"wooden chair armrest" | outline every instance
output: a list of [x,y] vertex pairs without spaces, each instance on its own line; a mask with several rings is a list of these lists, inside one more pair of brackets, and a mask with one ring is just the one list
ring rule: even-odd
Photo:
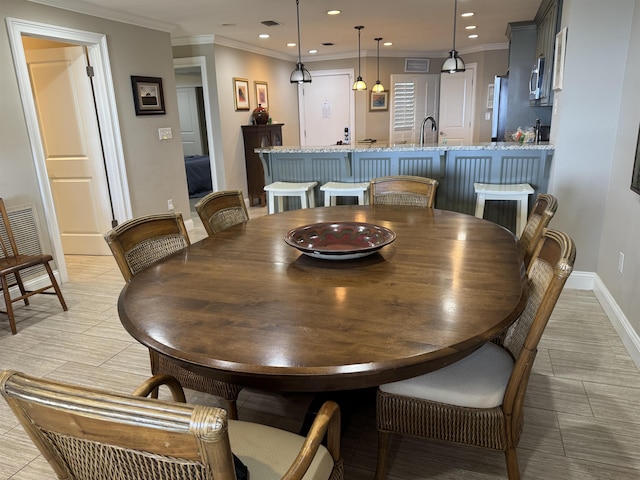
[[322,406],[316,416],[306,437],[304,444],[290,468],[282,478],[282,480],[298,480],[303,477],[310,465],[326,433],[327,441],[327,448],[335,463],[340,462],[340,436],[341,418],[339,406],[333,401],[327,401]]
[[163,385],[166,385],[170,390],[174,401],[184,403],[186,403],[186,398],[181,384],[173,377],[169,375],[155,375],[144,382],[134,390],[133,395],[146,397]]

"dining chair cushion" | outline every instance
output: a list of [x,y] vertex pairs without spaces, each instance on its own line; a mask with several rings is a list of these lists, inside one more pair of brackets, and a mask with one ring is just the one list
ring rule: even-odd
[[392,383],[381,385],[380,390],[388,393],[470,408],[493,408],[502,404],[504,395],[514,364],[512,357],[505,349],[493,343],[487,343],[468,356],[450,365],[423,375]]
[[[251,479],[270,480],[280,480],[292,464],[306,438],[290,432],[260,424],[233,420],[228,420],[228,430],[231,448],[234,453],[247,467]],[[334,462],[327,448],[321,444],[303,480],[325,480],[331,478]]]

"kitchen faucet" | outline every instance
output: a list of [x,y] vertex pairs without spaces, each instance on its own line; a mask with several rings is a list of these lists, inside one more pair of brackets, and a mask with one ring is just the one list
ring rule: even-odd
[[437,130],[437,126],[436,121],[432,116],[427,116],[423,121],[420,129],[419,146],[422,147],[424,146],[424,136],[425,138],[424,132],[425,126],[428,120],[431,120],[432,124],[431,128],[432,132]]

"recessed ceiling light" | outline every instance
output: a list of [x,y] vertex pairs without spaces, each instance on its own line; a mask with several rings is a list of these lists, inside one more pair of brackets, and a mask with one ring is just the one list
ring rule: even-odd
[[394,44],[391,42],[384,42],[383,45],[386,46],[391,46]]
[[326,12],[328,13],[326,14],[331,15],[338,15],[342,12],[339,10],[330,10]]
[[314,54],[318,52],[318,50],[314,49],[312,49],[307,52],[310,54]]
[[270,37],[269,34],[259,34],[259,38],[264,39],[266,39]]
[[476,34],[472,34],[468,36],[468,38],[473,39],[478,38],[478,35]]
[[472,12],[465,12],[467,13],[463,13],[462,12],[461,17],[470,17],[474,15],[474,13]]
[[469,30],[473,30],[477,28],[477,26],[475,25],[468,25],[470,26],[466,26],[465,29]]
[[295,47],[297,44],[294,42],[290,42],[285,46],[290,47]]

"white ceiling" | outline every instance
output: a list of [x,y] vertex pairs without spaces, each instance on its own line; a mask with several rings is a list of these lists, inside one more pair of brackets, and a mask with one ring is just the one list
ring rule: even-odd
[[[356,25],[362,25],[361,42],[363,56],[376,55],[376,36],[394,43],[391,47],[381,47],[381,56],[445,56],[452,46],[454,0],[300,0],[301,43],[303,60],[354,57],[358,43]],[[35,2],[170,32],[174,42],[180,43],[186,37],[214,35],[216,43],[247,46],[249,50],[260,50],[277,57],[294,60],[297,55],[296,47],[286,47],[287,42],[297,42],[296,15],[296,0],[30,0]],[[508,40],[505,34],[508,22],[533,20],[542,0],[458,0],[458,14],[469,11],[476,13],[472,18],[457,18],[456,49],[462,53],[494,48],[497,44],[503,46]],[[476,25],[477,39],[468,39],[466,25]],[[335,17],[325,14],[329,9],[338,9],[343,12]],[[261,21],[276,21],[278,26],[264,26]],[[268,33],[271,37],[265,40],[258,38],[259,33]],[[319,51],[314,57],[306,53],[312,48]],[[330,41],[334,46],[321,45]]]

